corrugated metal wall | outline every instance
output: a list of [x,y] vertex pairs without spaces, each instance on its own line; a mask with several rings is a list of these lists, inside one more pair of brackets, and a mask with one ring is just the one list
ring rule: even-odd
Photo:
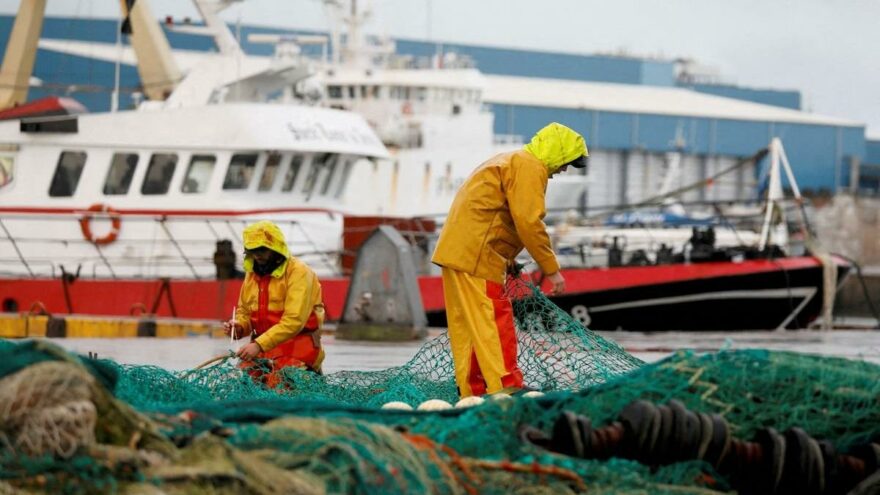
[[700,163],[705,156],[706,164],[685,167],[688,171],[714,166],[713,159],[734,159],[750,156],[766,146],[773,137],[781,138],[801,189],[807,192],[834,191],[849,184],[849,162],[854,157],[865,157],[866,145],[863,127],[847,127],[700,118],[696,117],[634,114],[512,105],[493,105],[496,133],[520,135],[527,139],[539,129],[551,121],[561,122],[584,134],[592,153],[603,151],[624,151],[634,156],[646,153],[664,153],[681,147],[688,163]]
[[[681,188],[697,183],[733,166],[739,159],[735,157],[715,155],[682,155],[677,159],[673,153],[662,153],[642,151],[624,151],[594,150],[590,155],[588,171],[590,179],[586,201],[586,206],[590,208],[610,207],[625,204],[637,204],[658,195],[673,161],[680,159],[680,170],[673,177],[669,190]],[[696,188],[681,195],[682,202],[742,200],[755,198],[757,188],[756,169],[755,165],[745,165],[713,182],[709,187]]]

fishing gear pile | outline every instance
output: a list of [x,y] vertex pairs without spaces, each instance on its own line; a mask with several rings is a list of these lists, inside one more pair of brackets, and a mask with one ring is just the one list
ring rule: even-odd
[[764,350],[728,351],[700,355],[682,351],[656,363],[644,364],[614,343],[582,327],[524,280],[510,283],[519,341],[519,363],[528,385],[546,392],[538,397],[497,396],[462,407],[427,410],[412,409],[430,400],[457,402],[447,336],[428,341],[408,364],[376,372],[340,372],[324,376],[285,368],[280,385],[269,389],[230,360],[204,369],[174,372],[151,366],[132,366],[70,354],[48,341],[0,342],[0,494],[11,493],[316,493],[726,493],[874,493],[880,483],[880,366],[860,361]]

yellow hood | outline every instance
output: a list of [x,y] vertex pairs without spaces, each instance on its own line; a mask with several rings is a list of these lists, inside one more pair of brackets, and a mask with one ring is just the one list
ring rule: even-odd
[[[261,247],[265,247],[282,255],[287,260],[289,260],[290,256],[287,244],[284,235],[279,227],[271,221],[264,220],[252,224],[246,227],[243,232],[243,245],[246,250],[255,249]],[[245,271],[249,272],[253,271],[253,259],[251,255],[246,254],[243,264]],[[287,262],[286,261],[272,272],[272,276],[279,276],[284,273]]]
[[588,156],[588,150],[584,139],[580,134],[561,124],[553,122],[536,133],[531,142],[525,145],[524,149],[542,161],[548,167],[548,172],[553,173],[563,165],[581,156]]

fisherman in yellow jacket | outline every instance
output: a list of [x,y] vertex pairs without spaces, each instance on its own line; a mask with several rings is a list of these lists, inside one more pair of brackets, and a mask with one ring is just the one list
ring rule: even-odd
[[511,303],[504,295],[504,283],[508,267],[512,266],[518,253],[525,247],[552,285],[551,294],[562,293],[565,284],[543,220],[545,213],[545,193],[549,178],[569,167],[585,168],[588,151],[583,137],[563,124],[552,123],[539,131],[523,149],[494,156],[477,168],[459,189],[442,230],[431,261],[441,266],[449,336],[455,369],[455,377],[461,397],[500,392],[513,393],[523,389],[523,375],[517,364],[517,343]]
[[[250,374],[272,387],[280,383],[279,371],[285,367],[294,366],[320,373],[324,353],[320,341],[320,328],[324,319],[321,287],[316,275],[305,263],[290,255],[283,233],[277,225],[268,221],[259,221],[246,227],[243,232],[245,279],[241,288],[235,319],[225,323],[225,330],[228,336],[234,329],[236,339],[251,336],[251,342],[240,348],[237,354],[244,368],[250,368]],[[251,362],[255,358],[264,358],[271,363],[268,370],[260,369]]]

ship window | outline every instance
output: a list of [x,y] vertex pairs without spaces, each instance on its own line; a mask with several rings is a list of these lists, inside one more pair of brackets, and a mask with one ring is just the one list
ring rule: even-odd
[[123,195],[128,193],[136,167],[139,158],[137,154],[129,153],[114,153],[108,173],[103,188],[104,195]]
[[4,187],[12,182],[14,177],[14,163],[15,161],[14,156],[5,155],[7,156],[0,156],[0,188]]
[[257,154],[235,154],[232,157],[223,185],[223,189],[228,190],[236,190],[247,189],[251,181],[256,164],[257,158]]
[[216,157],[213,155],[192,155],[181,188],[182,193],[201,193],[206,191],[216,162]]
[[329,190],[335,172],[339,161],[339,155],[333,154],[327,160],[325,164],[326,172],[324,172],[324,176],[323,181],[321,188],[321,195],[326,195]]
[[152,155],[148,167],[141,189],[142,194],[147,195],[157,195],[167,193],[172,179],[178,158],[176,154],[157,153]]
[[337,198],[341,197],[344,191],[347,182],[350,175],[353,164],[353,159],[349,159],[345,161],[342,171],[340,179],[336,187],[336,191],[334,195]]
[[267,191],[271,190],[273,185],[274,185],[281,159],[281,155],[277,153],[270,153],[267,158],[265,166],[259,183],[258,190],[261,191]]
[[330,98],[338,99],[342,97],[342,90],[340,86],[336,85],[331,85],[327,87],[329,99]]
[[330,154],[328,153],[314,155],[305,180],[302,191],[306,196],[306,200],[308,200],[317,182],[318,176]]
[[427,98],[428,90],[424,87],[420,87],[415,89],[416,95],[416,99],[420,101],[425,101]]
[[291,159],[289,166],[286,172],[282,186],[282,192],[288,192],[293,189],[303,162],[303,157],[300,155],[294,155]]
[[50,187],[49,195],[55,197],[72,196],[76,190],[86,159],[86,153],[79,151],[65,151],[61,153]]
[[348,91],[349,97],[350,99],[354,99],[356,95],[356,87],[354,86],[348,86]]
[[380,88],[378,85],[375,85],[371,86],[371,94],[373,98],[379,98],[380,96]]

